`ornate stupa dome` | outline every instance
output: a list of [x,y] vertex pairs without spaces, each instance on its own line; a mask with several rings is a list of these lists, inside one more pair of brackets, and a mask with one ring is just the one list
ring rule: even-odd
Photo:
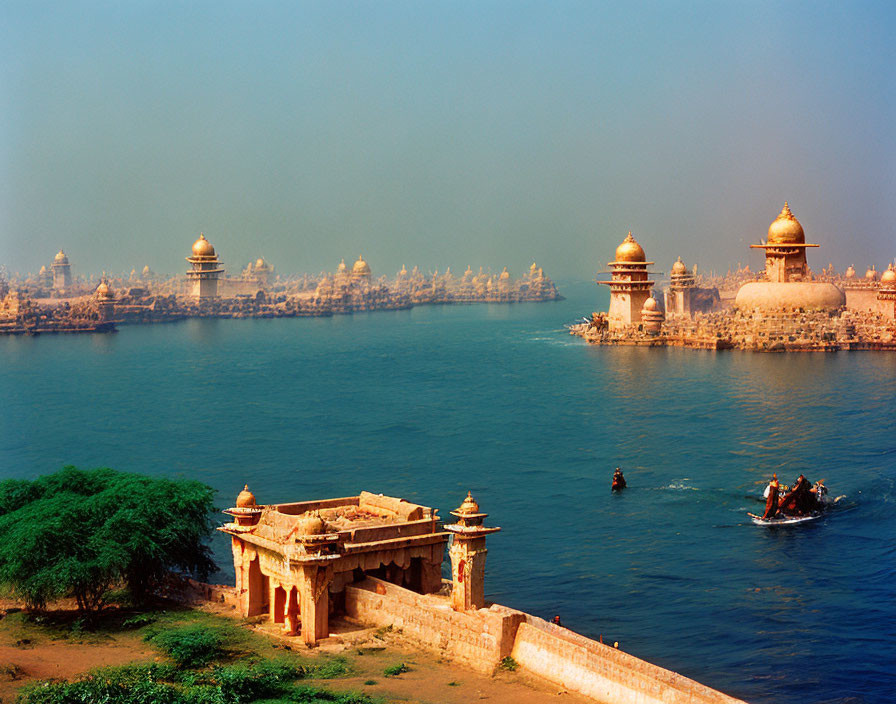
[[405,265],[403,263],[401,270],[397,274],[401,277],[407,277],[408,273],[408,272]]
[[657,308],[657,302],[655,298],[651,295],[644,303],[642,309],[644,311],[655,311]]
[[360,254],[358,259],[353,266],[352,271],[354,275],[369,276],[371,275],[371,271],[370,267]]
[[499,277],[500,280],[507,280],[511,277],[507,269],[507,267],[504,267],[502,272]]
[[256,497],[249,490],[247,485],[245,485],[243,490],[238,494],[236,501],[236,508],[256,508]]
[[874,265],[871,265],[868,269],[865,274],[865,279],[869,281],[876,281],[878,278],[878,273],[875,269]]
[[215,256],[215,249],[205,237],[203,233],[200,233],[200,237],[195,242],[192,247],[192,252],[195,257],[211,257]]
[[633,237],[630,230],[626,237],[620,245],[616,248],[615,255],[615,261],[620,262],[646,262],[646,256],[644,250],[636,241]]
[[846,279],[851,279],[855,277],[856,273],[855,268],[851,265],[846,269],[845,274]]
[[263,258],[258,258],[253,266],[257,269],[263,269],[267,268],[267,264]]
[[480,508],[469,490],[468,494],[460,506],[456,509],[454,513],[468,515],[473,514],[477,514],[480,512]]
[[885,285],[890,288],[896,286],[896,270],[894,270],[893,264],[890,264],[885,272],[881,275],[880,282],[883,285]]
[[683,262],[680,255],[677,260],[673,265],[671,271],[672,275],[682,275],[687,273],[687,267]]
[[347,268],[343,257],[340,262],[337,268],[337,273],[340,274],[346,273],[345,272]]
[[68,259],[63,250],[61,250],[54,256],[54,264],[68,264]]
[[786,201],[781,212],[769,227],[767,243],[771,245],[801,244],[805,244],[805,236],[802,226],[792,213]]

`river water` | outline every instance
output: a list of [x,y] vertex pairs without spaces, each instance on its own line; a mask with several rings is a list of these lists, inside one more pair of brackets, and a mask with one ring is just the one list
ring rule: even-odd
[[[878,353],[773,355],[756,353],[590,347],[566,334],[562,324],[606,306],[606,292],[575,281],[561,287],[567,301],[541,304],[438,306],[316,319],[196,320],[167,325],[124,327],[118,334],[0,338],[0,477],[31,477],[71,464],[199,479],[219,490],[219,507],[227,507],[247,482],[262,503],[383,492],[440,508],[442,515],[459,505],[469,488],[500,533],[489,538],[486,591],[490,599],[549,618],[557,614],[571,628],[752,702],[893,702],[896,691],[896,355]],[[759,510],[762,486],[773,471],[788,483],[801,472],[827,481],[832,497],[843,496],[830,516],[807,525],[773,529],[749,524],[745,512]],[[614,466],[623,467],[630,488],[618,496],[608,490]],[[232,579],[227,542],[216,537],[222,582]]]

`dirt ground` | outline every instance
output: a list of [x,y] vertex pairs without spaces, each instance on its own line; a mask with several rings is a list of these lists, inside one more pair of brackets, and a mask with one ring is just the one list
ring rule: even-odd
[[[519,672],[500,671],[491,676],[477,673],[418,649],[398,632],[370,629],[337,619],[333,624],[334,635],[316,648],[308,649],[295,638],[284,637],[264,622],[246,625],[247,629],[263,635],[276,647],[286,647],[300,657],[312,659],[335,655],[347,658],[351,675],[334,679],[307,681],[335,691],[359,691],[392,702],[412,704],[467,704],[471,701],[507,702],[513,704],[539,704],[556,701],[578,704],[592,701],[577,695],[558,691],[557,687]],[[139,635],[128,631],[96,634],[67,633],[58,627],[46,628],[26,621],[18,611],[19,605],[0,601],[0,703],[10,704],[23,685],[34,680],[55,678],[70,679],[97,667],[164,659],[145,645]],[[218,615],[234,616],[226,607],[204,605],[196,608]],[[403,663],[408,671],[392,677],[384,675],[384,669]]]

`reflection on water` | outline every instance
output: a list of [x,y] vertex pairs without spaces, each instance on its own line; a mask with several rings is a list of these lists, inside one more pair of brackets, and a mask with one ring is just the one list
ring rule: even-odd
[[[116,335],[0,339],[0,471],[3,476],[31,476],[70,463],[199,478],[220,490],[218,505],[226,506],[247,481],[262,502],[343,495],[365,490],[396,494],[450,511],[470,489],[503,532],[489,539],[487,591],[495,600],[548,617],[558,613],[575,631],[619,641],[624,649],[754,702],[830,702],[849,695],[863,702],[885,702],[895,689],[892,584],[896,574],[896,483],[893,399],[896,394],[896,356],[871,354],[787,355],[583,346],[558,326],[598,307],[590,286],[564,290],[567,302],[503,306],[441,306],[319,319],[198,320],[169,325],[124,328]],[[844,509],[811,524],[776,530],[750,524],[745,513],[761,508],[761,490],[773,471],[789,482],[799,473],[826,479],[833,497],[845,493]],[[610,494],[613,467],[623,467],[629,487],[622,495]],[[229,579],[227,541],[216,541],[224,581]],[[806,662],[825,662],[823,683],[804,666]]]

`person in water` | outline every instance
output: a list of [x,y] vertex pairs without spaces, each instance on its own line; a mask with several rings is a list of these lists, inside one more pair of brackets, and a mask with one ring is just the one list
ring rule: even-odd
[[776,472],[765,491],[766,501],[765,511],[762,517],[764,519],[774,518],[778,511],[779,484]]
[[614,473],[611,491],[620,491],[626,488],[627,484],[622,472],[618,466]]

